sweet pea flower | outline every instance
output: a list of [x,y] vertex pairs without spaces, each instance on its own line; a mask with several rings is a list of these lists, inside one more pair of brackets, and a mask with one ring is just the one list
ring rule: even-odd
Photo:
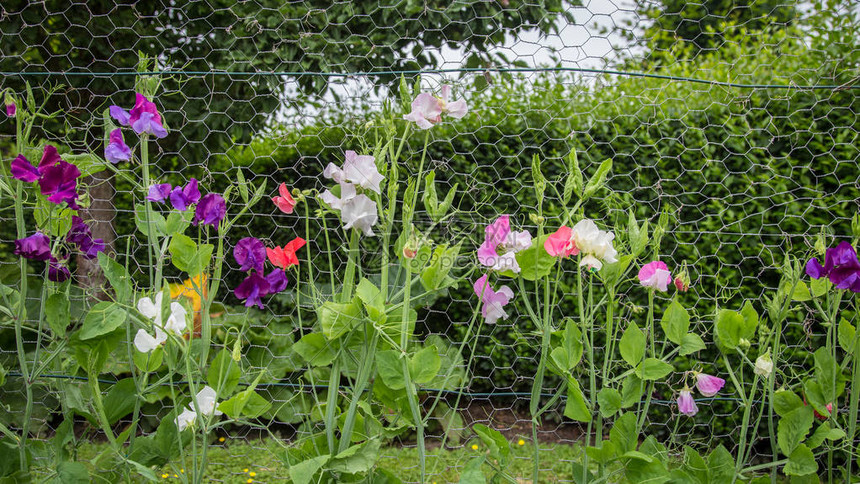
[[696,387],[703,396],[711,397],[717,394],[725,385],[725,380],[721,378],[697,372],[695,374],[696,380]]
[[191,205],[197,203],[202,198],[198,186],[198,182],[195,178],[191,178],[184,188],[176,187],[171,191],[169,196],[171,203],[175,210],[180,211],[184,211]]
[[477,252],[479,262],[483,265],[499,271],[510,270],[516,273],[520,272],[520,268],[514,254],[529,248],[532,243],[531,236],[528,231],[511,231],[509,215],[502,215],[485,228],[485,239]]
[[145,317],[153,321],[156,328],[161,327],[168,332],[172,332],[180,337],[186,328],[186,318],[187,312],[183,306],[177,302],[171,302],[170,309],[171,313],[166,322],[162,325],[162,307],[163,293],[160,292],[155,295],[155,301],[148,297],[144,297],[138,300],[137,307],[138,311]]
[[672,278],[667,266],[663,261],[653,261],[644,265],[640,270],[638,274],[638,278],[642,286],[648,288],[664,292],[668,291],[668,287],[672,282]]
[[11,94],[7,92],[4,97],[5,109],[6,107],[6,113],[9,118],[13,118],[16,116],[17,108],[15,101]]
[[761,376],[765,378],[769,377],[773,370],[773,363],[769,355],[766,353],[759,356],[755,362],[754,374]]
[[580,266],[586,267],[591,270],[598,271],[602,268],[603,263],[613,263],[617,262],[617,251],[613,248],[612,243],[615,233],[599,230],[595,223],[589,219],[583,219],[572,228],[572,239],[575,245],[584,256],[580,262]]
[[689,388],[685,387],[681,392],[677,400],[677,403],[679,410],[681,413],[690,417],[695,416],[698,411],[698,408],[692,396],[691,392]]
[[287,288],[288,283],[288,279],[284,270],[279,269],[275,269],[266,276],[266,279],[269,284],[269,294],[274,294],[278,293],[282,291]]
[[192,410],[186,408],[175,418],[175,422],[179,431],[181,432],[183,431],[194,423],[197,417],[197,413]]
[[65,239],[67,243],[76,245],[81,253],[88,259],[92,259],[96,258],[98,253],[105,251],[105,244],[103,239],[93,239],[90,227],[78,216],[72,216],[72,225]]
[[371,190],[379,194],[381,193],[380,184],[385,178],[379,173],[375,163],[375,157],[368,155],[359,155],[354,151],[348,149],[345,153],[345,161],[342,169],[338,167],[333,163],[329,163],[324,170],[323,176],[332,179],[336,182],[341,183],[348,182],[359,186],[365,189]]
[[239,299],[245,300],[245,307],[250,307],[255,305],[260,309],[264,309],[261,298],[269,294],[271,286],[267,278],[262,276],[258,273],[250,273],[234,290],[234,295]]
[[37,231],[35,234],[21,239],[15,240],[14,245],[15,245],[14,254],[28,259],[35,260],[46,261],[51,258],[51,249],[50,238],[46,235]]
[[341,215],[345,229],[355,228],[362,231],[367,236],[375,236],[372,228],[378,221],[377,205],[363,193],[355,197],[344,204],[341,210]]
[[267,253],[267,249],[261,240],[253,237],[247,237],[240,240],[235,247],[233,252],[235,260],[240,266],[239,270],[244,271],[256,270],[257,271],[263,271]]
[[70,271],[63,261],[60,260],[53,256],[51,256],[48,262],[48,280],[59,283],[68,280],[71,276]]
[[544,245],[545,250],[550,256],[557,257],[567,257],[572,255],[576,255],[580,252],[573,239],[573,234],[572,229],[566,226],[562,226],[545,240]]
[[172,187],[168,182],[163,184],[154,184],[149,187],[148,194],[146,198],[147,200],[158,203],[163,201],[169,198],[172,191]]
[[468,107],[465,100],[449,101],[451,90],[451,85],[443,85],[441,89],[442,98],[438,98],[428,93],[422,93],[417,96],[411,104],[412,110],[409,114],[403,116],[404,120],[415,122],[419,129],[428,129],[441,121],[441,115],[445,114],[458,119],[462,118],[468,113]]
[[217,395],[214,389],[207,385],[197,393],[195,399],[197,403],[197,407],[201,414],[208,416],[212,415],[219,416],[224,414],[217,409]]
[[200,223],[213,226],[217,228],[218,224],[222,221],[226,214],[226,203],[224,199],[220,194],[214,193],[209,193],[203,197],[197,205],[193,221],[194,226]]
[[508,319],[508,314],[504,311],[503,307],[508,304],[513,297],[513,293],[511,289],[506,286],[501,286],[497,292],[493,290],[488,281],[488,275],[485,274],[475,282],[473,287],[476,294],[481,299],[482,305],[482,314],[488,324],[495,324],[500,319]]
[[166,341],[168,336],[160,327],[156,326],[155,329],[155,335],[154,337],[143,329],[139,329],[133,341],[134,345],[139,352],[143,353],[147,353],[157,348]]
[[855,250],[849,242],[843,241],[835,248],[826,249],[824,266],[815,258],[810,259],[806,266],[806,274],[815,280],[826,276],[839,289],[846,289],[856,293],[860,292],[860,263]]
[[167,136],[167,132],[162,123],[161,117],[158,112],[156,105],[140,93],[136,93],[136,101],[134,106],[129,113],[120,107],[113,105],[109,107],[110,114],[121,126],[129,126],[138,134],[148,133],[153,135],[158,138],[163,138]]
[[105,148],[105,158],[111,163],[116,164],[122,161],[127,161],[131,159],[131,149],[125,144],[121,129],[118,128],[111,131],[108,144]]
[[51,203],[60,204],[65,201],[70,208],[77,210],[77,180],[81,175],[80,170],[74,165],[63,160],[58,153],[56,147],[48,144],[43,151],[43,155],[38,167],[34,167],[22,154],[13,160],[11,166],[11,174],[17,179],[27,182],[38,182],[42,195],[46,195]]
[[281,183],[279,187],[279,196],[272,197],[272,200],[278,209],[287,214],[292,214],[297,203],[290,194],[290,192],[285,183]]
[[293,265],[299,265],[299,260],[295,252],[305,245],[306,241],[300,237],[296,237],[283,247],[266,248],[265,251],[270,262],[278,268],[285,269]]
[[683,268],[679,274],[675,277],[674,282],[675,287],[678,292],[686,292],[689,288],[691,283],[689,274],[686,267],[686,262]]

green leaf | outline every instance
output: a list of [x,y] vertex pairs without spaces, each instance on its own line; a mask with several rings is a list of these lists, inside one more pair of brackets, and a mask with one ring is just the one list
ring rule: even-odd
[[371,439],[360,444],[354,445],[348,448],[331,459],[325,467],[329,470],[349,474],[363,473],[371,470],[378,460],[381,442],[377,439]]
[[[822,347],[814,352],[815,370],[815,381],[820,386],[824,400],[823,404],[833,403],[842,392],[844,388],[841,369],[831,353],[827,348]],[[829,412],[824,409],[827,413],[818,410],[823,415],[829,416]]]
[[502,468],[506,467],[510,453],[510,444],[506,438],[498,431],[482,424],[475,424],[472,428],[489,450],[490,456],[500,462]]
[[641,363],[637,369],[637,373],[639,377],[646,381],[655,380],[659,380],[663,378],[673,371],[674,367],[670,364],[655,358],[647,358]]
[[294,484],[310,484],[319,470],[328,462],[331,457],[329,454],[325,454],[311,458],[290,466],[289,471],[289,475]]
[[788,390],[781,390],[773,393],[773,402],[774,410],[778,415],[783,417],[795,410],[804,406],[803,402],[800,397],[793,392]]
[[110,285],[116,295],[116,300],[120,302],[124,302],[131,296],[133,289],[132,280],[125,268],[115,260],[111,258],[103,251],[98,254],[98,261],[101,268]]
[[159,346],[159,347],[149,352],[145,353],[135,350],[133,354],[133,360],[136,367],[143,372],[153,372],[159,369],[163,361],[163,356],[164,354],[163,347]]
[[804,281],[798,281],[794,291],[792,295],[792,300],[796,302],[804,302],[809,301],[813,298],[809,288]]
[[181,233],[177,233],[172,236],[168,249],[172,257],[171,262],[176,268],[189,274],[189,276],[194,277],[205,271],[210,262],[214,248],[213,244],[202,244],[198,246],[191,238]]
[[735,476],[735,460],[726,448],[721,444],[708,455],[707,460],[708,468],[711,480],[710,483],[718,483],[731,482]]
[[323,335],[319,333],[308,333],[292,346],[293,350],[312,366],[326,366],[332,363],[337,354],[330,348],[328,343]]
[[[614,445],[610,440],[605,440],[600,443],[601,447],[587,447],[586,451],[589,457],[595,461],[596,463],[605,465],[611,461],[616,457],[616,450]],[[577,473],[580,477],[582,474],[582,467],[580,466],[578,471],[574,474],[574,478],[577,479]]]
[[755,328],[757,324],[757,316],[753,318],[754,311],[750,312],[751,308],[748,302],[744,309],[748,311],[746,315],[735,311],[724,309],[719,311],[716,321],[716,334],[719,344],[726,349],[733,350],[738,347],[741,339],[745,339],[750,340],[755,333]]
[[400,360],[400,352],[395,350],[386,350],[378,353],[376,358],[378,373],[387,387],[393,390],[401,390],[405,388],[405,383],[402,364]]
[[610,432],[610,440],[613,444],[617,452],[622,455],[627,452],[636,449],[638,438],[636,429],[637,425],[636,415],[631,412],[627,412],[616,420]]
[[841,318],[838,324],[838,338],[839,344],[846,353],[853,355],[855,347],[855,339],[856,331],[854,326],[845,318]]
[[814,473],[819,469],[811,450],[805,444],[799,444],[789,456],[789,461],[784,468],[785,475],[796,476],[803,476]]
[[45,317],[55,335],[59,338],[64,338],[66,334],[66,330],[70,322],[70,300],[65,294],[59,293],[49,295],[45,303]]
[[686,356],[706,348],[705,343],[699,335],[694,333],[688,333],[683,336],[680,346],[679,353],[682,356]]
[[688,446],[684,446],[684,452],[683,469],[695,482],[695,484],[710,484],[710,480],[708,474],[708,467],[705,461],[697,451]]
[[582,391],[577,381],[572,377],[568,379],[567,399],[563,413],[564,416],[577,421],[586,423],[591,421],[591,413]]
[[380,312],[384,310],[384,302],[381,296],[381,290],[366,278],[362,278],[356,288],[355,292],[356,296],[360,299],[368,311],[375,310]]
[[166,219],[165,228],[165,233],[169,234],[182,233],[190,226],[193,215],[193,211],[188,210],[183,212],[175,211],[170,212]]
[[484,455],[473,459],[463,467],[460,477],[459,484],[486,484],[486,479],[481,469],[485,459]]
[[[150,222],[148,227],[146,220],[146,215],[145,204],[141,203],[135,207],[135,224],[139,231],[149,239],[152,241],[157,237],[165,237],[168,233],[166,227],[166,221],[163,215],[154,210],[150,210]],[[150,234],[149,226],[151,226],[151,232]]]
[[433,221],[437,221],[439,205],[435,185],[435,171],[430,170],[425,177],[425,187],[422,199],[426,211]]
[[568,370],[572,369],[578,364],[582,357],[583,353],[583,340],[581,332],[576,323],[572,318],[566,318],[564,334],[564,342],[568,364]]
[[684,337],[686,336],[690,326],[690,316],[685,308],[674,299],[665,312],[661,321],[661,325],[666,335],[667,339],[679,345],[682,344]]
[[448,276],[456,261],[459,255],[460,247],[460,243],[450,248],[443,244],[438,246],[434,251],[430,263],[422,269],[420,276],[422,284],[425,290],[430,291],[436,290],[442,287],[446,281],[451,280]]
[[79,332],[79,340],[85,340],[92,339],[112,332],[121,326],[127,320],[127,312],[122,306],[116,303],[108,302],[100,302],[91,308],[84,320],[81,330]]
[[611,417],[622,408],[622,395],[618,390],[611,388],[604,388],[597,394],[597,399],[601,415],[605,418]]
[[430,382],[436,377],[441,365],[441,358],[438,353],[438,349],[434,345],[430,345],[414,354],[410,360],[409,364],[412,381],[417,384],[425,384]]
[[548,234],[538,239],[533,240],[530,247],[515,254],[517,262],[520,267],[520,275],[524,280],[533,281],[549,275],[556,262],[556,258],[549,255],[544,248],[544,243],[549,236]]
[[794,451],[803,441],[810,430],[814,420],[813,411],[811,407],[807,406],[802,406],[788,413],[779,420],[778,427],[778,444],[783,454],[789,457]]
[[92,153],[74,154],[67,153],[59,155],[62,159],[77,166],[81,173],[80,178],[83,178],[105,170],[105,165],[107,162],[102,158]]
[[632,373],[626,377],[622,383],[622,408],[628,408],[641,401],[643,395],[645,390],[645,385],[643,380],[634,373]]
[[619,348],[622,358],[632,367],[636,367],[645,355],[646,343],[645,336],[635,323],[631,322],[620,339]]
[[250,199],[249,196],[248,186],[241,167],[237,167],[237,185],[240,196],[242,200],[245,204],[248,204]]
[[218,409],[233,419],[237,419],[241,416],[249,418],[256,418],[268,411],[272,404],[257,393],[252,386],[244,390],[239,392],[234,396],[218,405]]
[[223,348],[216,356],[211,363],[208,371],[207,378],[209,386],[215,390],[219,397],[224,398],[231,396],[238,384],[241,376],[241,371],[239,367],[233,359],[231,353]]
[[824,441],[827,437],[829,433],[833,430],[840,432],[844,435],[844,432],[838,429],[832,429],[829,421],[823,421],[810,436],[805,443],[809,449],[813,450],[820,446]]
[[114,424],[123,417],[129,414],[133,411],[137,397],[137,392],[134,380],[131,378],[125,378],[112,386],[105,397],[103,403],[107,419],[110,424]]
[[568,158],[568,162],[567,166],[568,172],[563,191],[563,204],[566,206],[569,202],[574,194],[581,197],[584,182],[582,172],[578,163],[577,154],[575,148],[572,148]]
[[337,303],[329,301],[323,304],[318,311],[318,318],[324,334],[329,341],[335,340],[340,337],[355,326],[361,319],[361,313],[359,308],[354,302],[346,303]]
[[613,163],[611,159],[606,159],[599,167],[593,176],[588,181],[583,191],[583,201],[588,199],[598,190],[604,185],[607,177],[612,168]]
[[64,461],[60,461],[57,467],[57,473],[56,482],[64,484],[77,484],[75,483],[85,484],[91,482],[87,468],[82,462]]

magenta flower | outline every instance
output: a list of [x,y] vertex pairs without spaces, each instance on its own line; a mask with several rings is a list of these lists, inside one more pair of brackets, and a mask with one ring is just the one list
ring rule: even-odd
[[553,257],[566,257],[579,254],[579,250],[575,242],[572,229],[566,226],[561,226],[558,230],[549,236],[544,243],[544,247],[547,253]]
[[50,240],[48,236],[40,232],[34,234],[25,238],[16,240],[14,243],[15,245],[14,254],[28,259],[44,261],[51,259],[51,251]]
[[512,232],[508,215],[502,215],[485,228],[485,240],[479,248],[477,254],[480,263],[494,270],[502,271],[510,270],[516,273],[520,272],[520,268],[514,254],[530,247],[532,242],[531,237],[528,231]]
[[131,159],[131,149],[125,144],[121,129],[118,128],[111,131],[108,144],[105,149],[105,158],[110,162],[116,164],[122,161],[127,161]]
[[663,261],[654,261],[644,265],[640,270],[638,274],[638,279],[643,287],[655,289],[665,293],[668,289],[668,285],[672,283],[672,278],[667,266]]
[[725,380],[721,378],[701,373],[696,373],[695,375],[697,380],[696,385],[697,388],[702,395],[707,397],[711,397],[717,394],[725,385]]
[[276,268],[265,277],[270,286],[269,290],[269,294],[275,294],[280,292],[286,289],[288,283],[288,279],[284,270]]
[[161,202],[169,198],[171,193],[172,187],[168,182],[164,184],[153,184],[149,189],[146,199],[153,202]]
[[14,178],[30,183],[35,182],[40,178],[41,172],[39,168],[34,166],[20,153],[11,163],[11,173]]
[[691,392],[689,388],[685,387],[681,392],[677,400],[677,404],[680,412],[683,414],[691,417],[696,415],[698,408],[692,396]]
[[38,167],[34,167],[22,154],[13,160],[11,167],[11,173],[17,179],[27,182],[39,182],[41,194],[48,196],[48,201],[57,204],[66,201],[71,209],[78,209],[76,202],[77,196],[77,179],[81,174],[80,170],[74,165],[62,160],[54,146],[48,144],[44,149],[42,158]]
[[191,178],[184,188],[176,187],[170,192],[170,201],[176,211],[184,211],[191,205],[196,203],[200,200],[201,196],[198,186],[198,182],[195,178]]
[[71,277],[70,271],[66,265],[55,257],[51,256],[48,265],[48,280],[55,282],[63,282]]
[[415,122],[420,129],[429,129],[435,124],[441,122],[441,114],[446,114],[454,118],[460,119],[466,115],[468,111],[468,107],[465,101],[461,99],[453,102],[449,102],[451,91],[450,85],[442,85],[442,97],[438,98],[428,93],[421,93],[412,102],[412,111],[408,114],[403,116],[404,120]]
[[240,266],[240,271],[246,271],[255,270],[259,272],[263,272],[266,259],[266,248],[262,241],[253,237],[247,237],[240,240],[235,247],[233,252],[235,260]]
[[129,126],[138,134],[148,133],[153,135],[158,138],[163,138],[167,136],[167,132],[162,123],[161,117],[158,112],[156,105],[140,93],[136,93],[136,101],[134,106],[130,112],[126,111],[118,106],[110,106],[109,110],[112,117],[122,126]]
[[513,293],[511,289],[506,286],[501,286],[497,292],[493,290],[488,281],[488,275],[485,274],[474,283],[474,290],[481,300],[482,304],[482,314],[488,324],[495,324],[500,319],[508,319],[508,314],[504,311],[503,307],[508,304],[513,297]]
[[269,281],[258,273],[250,273],[240,285],[235,288],[234,295],[239,299],[245,300],[245,307],[257,306],[261,309],[264,309],[261,299],[269,293],[271,287]]
[[193,222],[194,225],[201,223],[217,227],[226,214],[226,203],[224,199],[220,194],[214,193],[207,193],[200,201],[197,205]]
[[65,239],[67,243],[76,245],[78,249],[86,258],[91,259],[96,258],[98,253],[105,251],[105,244],[103,239],[93,239],[90,227],[78,216],[72,216],[72,227],[67,234]]
[[849,242],[843,241],[835,248],[827,249],[825,256],[825,263],[823,267],[816,258],[810,259],[806,266],[806,274],[814,279],[819,279],[822,277],[828,277],[831,282],[839,289],[847,289],[856,293],[860,292],[860,262],[857,257],[855,250]]
[[8,99],[7,99],[5,107],[6,107],[6,113],[9,118],[14,118],[16,115],[17,108],[15,103],[14,102],[14,101],[10,103]]

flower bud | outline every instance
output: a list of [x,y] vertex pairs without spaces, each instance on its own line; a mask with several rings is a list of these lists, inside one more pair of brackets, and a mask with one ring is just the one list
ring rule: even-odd
[[543,224],[545,221],[545,217],[539,216],[537,214],[531,213],[529,215],[530,221],[536,225],[538,225]]
[[744,351],[746,351],[750,348],[751,344],[752,343],[748,340],[744,338],[740,338],[738,343],[738,347]]
[[765,353],[759,356],[755,362],[755,366],[754,373],[763,377],[768,378],[773,370],[773,363],[769,355]]
[[17,106],[14,99],[11,94],[7,91],[4,97],[4,101],[6,108],[6,112],[8,117],[13,118],[16,116]]
[[686,292],[689,288],[691,283],[689,274],[685,262],[681,271],[677,273],[675,278],[673,282],[678,292]]
[[697,406],[689,388],[685,387],[680,393],[677,402],[678,408],[681,413],[685,415],[690,417],[695,416],[698,411]]
[[232,358],[235,362],[239,362],[241,359],[241,352],[242,346],[240,337],[237,337],[233,347],[232,354]]

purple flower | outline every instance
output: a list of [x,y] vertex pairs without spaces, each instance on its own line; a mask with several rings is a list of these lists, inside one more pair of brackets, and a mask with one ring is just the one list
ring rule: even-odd
[[475,282],[473,287],[476,294],[480,297],[483,304],[482,309],[482,313],[488,324],[494,324],[499,319],[507,319],[508,315],[503,308],[513,297],[513,293],[511,289],[506,286],[501,286],[497,292],[493,290],[488,281],[488,275],[485,274]]
[[485,239],[477,252],[479,262],[483,265],[499,271],[511,270],[516,273],[520,273],[520,268],[514,254],[531,246],[531,235],[526,231],[515,232],[510,229],[509,215],[502,215],[485,228]]
[[685,388],[681,391],[677,400],[677,404],[680,412],[685,415],[692,417],[698,412],[698,408],[692,396],[689,388]]
[[175,187],[170,194],[170,200],[174,208],[179,211],[185,211],[187,207],[198,202],[200,200],[201,196],[198,186],[198,182],[195,178],[191,178],[184,188]]
[[810,259],[806,266],[806,274],[815,280],[826,276],[838,289],[848,289],[856,293],[860,293],[860,262],[857,257],[855,250],[849,242],[843,241],[835,248],[827,249],[825,256],[825,263],[823,267],[816,258]]
[[54,282],[63,282],[71,277],[70,271],[66,265],[54,257],[52,255],[48,263],[48,279]]
[[220,194],[214,193],[210,193],[202,197],[197,205],[193,222],[194,225],[201,223],[217,227],[226,214],[226,203],[224,199]]
[[6,112],[8,117],[13,118],[16,116],[17,107],[14,101],[10,103],[8,99],[7,98],[6,105]]
[[116,164],[122,161],[128,161],[131,157],[131,149],[125,144],[121,129],[117,128],[110,133],[108,144],[105,149],[105,158],[110,162]]
[[110,115],[122,126],[130,126],[130,113],[119,106],[115,105],[111,105],[109,108]]
[[257,273],[252,273],[238,286],[234,289],[234,295],[239,299],[245,300],[245,307],[257,306],[261,309],[264,309],[261,298],[268,294],[270,290],[270,283],[266,278]]
[[105,245],[103,239],[93,239],[90,227],[78,216],[73,216],[71,228],[66,236],[67,243],[76,245],[81,253],[88,259],[94,259],[98,253],[105,250]]
[[62,160],[56,164],[45,168],[40,168],[41,174],[39,181],[40,188],[42,194],[48,196],[48,201],[57,204],[61,204],[64,200],[73,209],[77,208],[75,201],[77,197],[77,180],[81,175],[80,170],[74,165]]
[[696,386],[702,395],[707,397],[711,397],[717,394],[725,385],[725,380],[721,378],[701,373],[696,373],[695,375],[697,379]]
[[280,292],[286,289],[288,283],[288,279],[284,270],[276,268],[265,277],[270,285],[269,294],[275,294]]
[[262,241],[253,237],[247,237],[240,240],[235,247],[233,252],[235,260],[240,266],[240,271],[246,271],[255,270],[259,272],[263,272],[266,259],[266,248]]
[[48,236],[40,232],[34,234],[25,238],[16,240],[15,245],[14,254],[28,259],[45,261],[51,259],[51,253],[50,240]]
[[41,173],[39,169],[31,164],[24,155],[20,154],[11,162],[11,173],[14,178],[30,183],[35,182],[39,179]]
[[125,110],[118,106],[114,105],[109,107],[110,114],[121,126],[130,126],[137,134],[148,133],[160,138],[167,136],[167,132],[162,123],[161,117],[158,112],[156,105],[140,93],[136,93],[136,101],[134,106],[130,112]]
[[163,184],[153,184],[149,189],[146,199],[153,202],[161,202],[170,197],[172,186],[168,183]]

